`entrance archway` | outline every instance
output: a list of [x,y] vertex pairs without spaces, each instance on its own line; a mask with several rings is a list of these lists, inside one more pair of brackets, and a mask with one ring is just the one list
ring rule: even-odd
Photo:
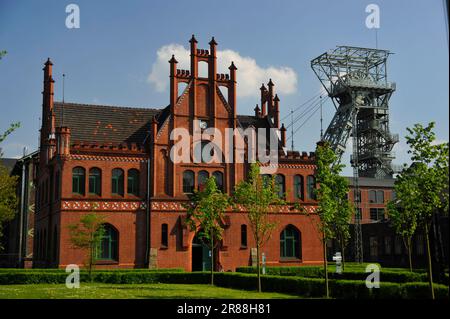
[[193,239],[192,244],[192,271],[207,271],[211,270],[211,255],[209,247],[198,237],[198,233]]

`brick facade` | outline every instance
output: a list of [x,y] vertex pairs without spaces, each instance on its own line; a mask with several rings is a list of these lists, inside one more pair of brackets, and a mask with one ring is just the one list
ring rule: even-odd
[[[94,209],[104,217],[117,236],[117,257],[112,260],[99,260],[100,266],[128,268],[138,267],[181,268],[192,270],[194,232],[188,230],[184,224],[186,213],[182,205],[188,198],[183,189],[183,173],[188,170],[194,172],[194,181],[197,186],[199,171],[207,171],[209,175],[219,172],[223,175],[223,190],[230,194],[237,183],[245,178],[248,163],[173,163],[169,155],[174,142],[169,138],[173,128],[184,128],[193,134],[195,120],[200,119],[219,130],[225,139],[225,128],[277,128],[281,133],[278,139],[280,157],[275,174],[283,174],[289,204],[274,211],[270,216],[278,225],[264,248],[267,264],[304,265],[321,263],[323,259],[320,237],[317,232],[315,210],[318,204],[304,194],[301,199],[296,199],[293,192],[295,175],[302,175],[302,193],[307,189],[307,176],[314,175],[314,154],[285,151],[285,128],[279,124],[279,98],[274,92],[274,85],[270,79],[267,90],[264,85],[261,89],[261,109],[257,107],[253,116],[237,116],[236,94],[237,86],[237,68],[232,63],[229,74],[216,74],[216,41],[212,38],[209,50],[197,49],[197,40],[193,36],[190,41],[191,51],[191,70],[179,70],[174,56],[170,61],[170,102],[167,107],[158,109],[142,109],[53,102],[52,62],[47,60],[44,70],[43,115],[37,179],[37,207],[35,221],[34,267],[63,267],[68,264],[83,264],[84,253],[70,245],[68,225],[78,222],[81,216]],[[225,231],[215,266],[228,270],[252,264],[252,249],[255,245],[245,211],[228,211],[226,215]],[[293,258],[280,258],[280,235],[288,225],[294,226],[298,235],[295,249],[299,251]],[[124,194],[112,194],[112,170],[120,168],[123,172]],[[101,172],[100,190],[90,195],[90,172],[94,167]],[[128,194],[130,169],[139,171],[139,194]],[[84,193],[74,193],[73,175],[76,168],[86,175],[76,183],[84,183]],[[208,62],[208,78],[198,77],[197,66],[199,62]],[[307,215],[293,208],[293,202],[300,202],[303,209],[311,213]],[[246,245],[242,246],[242,225],[247,225]],[[178,92],[179,83],[187,83],[183,92]],[[228,95],[224,96],[218,88],[227,87]],[[167,239],[163,239],[163,227],[167,227]]]

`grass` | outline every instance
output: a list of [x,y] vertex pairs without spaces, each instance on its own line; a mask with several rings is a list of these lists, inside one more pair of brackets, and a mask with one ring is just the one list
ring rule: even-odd
[[271,293],[231,289],[212,286],[208,285],[194,284],[190,285],[184,284],[111,284],[89,283],[81,283],[80,288],[69,289],[63,284],[46,284],[24,285],[4,285],[0,286],[0,299],[194,299],[198,298],[213,299],[281,299],[300,298],[297,296],[290,295],[279,293]]

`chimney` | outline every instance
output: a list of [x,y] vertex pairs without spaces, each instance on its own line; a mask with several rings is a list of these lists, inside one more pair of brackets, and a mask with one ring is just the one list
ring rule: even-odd
[[271,79],[269,79],[268,86],[268,98],[267,96],[268,104],[268,110],[267,112],[269,116],[273,116],[273,89],[274,85]]
[[152,142],[154,143],[156,140],[157,135],[158,131],[157,124],[158,126],[158,123],[155,116],[154,116],[151,123],[151,133],[153,138]]
[[54,134],[54,120],[53,116],[54,100],[54,81],[52,77],[52,68],[53,64],[49,57],[43,69],[44,73],[43,93],[43,103],[42,120],[41,141],[44,142],[48,139],[50,134]]
[[267,91],[264,85],[263,83],[260,89],[261,93],[261,116],[264,117],[266,116],[266,97]]
[[284,124],[283,122],[281,129],[280,127],[281,137],[281,142],[283,147],[286,147],[286,129],[284,125]]
[[257,103],[255,109],[254,107],[255,115],[256,117],[260,118],[261,116],[260,108],[259,107]]
[[168,62],[170,63],[170,102],[172,114],[174,113],[174,108],[176,104],[178,95],[178,83],[176,75],[177,69],[177,65],[178,61],[175,58],[173,54],[172,57]]
[[228,102],[233,111],[233,116],[235,120],[237,117],[236,95],[236,71],[237,69],[232,60],[230,67],[229,65],[230,75],[230,79],[229,83],[230,83],[228,90]]
[[56,134],[57,148],[56,153],[61,156],[66,156],[70,154],[70,141],[71,133],[70,128],[66,127],[58,127],[56,130]]
[[272,114],[274,122],[275,127],[279,128],[279,99],[277,94],[276,94],[273,100],[274,101],[274,105]]

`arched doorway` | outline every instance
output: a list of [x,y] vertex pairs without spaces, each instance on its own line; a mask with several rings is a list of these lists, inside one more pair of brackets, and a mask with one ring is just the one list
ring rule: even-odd
[[207,271],[211,270],[211,255],[209,247],[198,237],[198,233],[193,239],[192,244],[192,271]]

